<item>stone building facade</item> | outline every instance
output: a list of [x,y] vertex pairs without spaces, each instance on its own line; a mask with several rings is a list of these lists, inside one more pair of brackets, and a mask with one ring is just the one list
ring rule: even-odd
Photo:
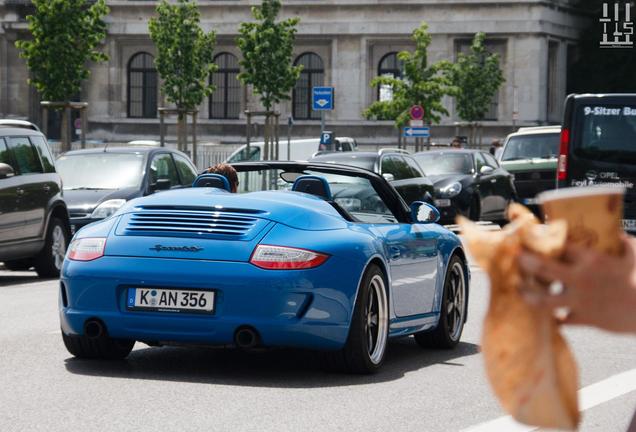
[[[387,143],[396,141],[397,133],[390,122],[364,120],[362,110],[387,91],[370,87],[371,80],[379,74],[400,73],[394,53],[413,48],[410,33],[425,20],[433,37],[429,50],[429,61],[455,58],[458,52],[466,48],[475,32],[486,32],[488,48],[500,54],[505,80],[484,123],[484,139],[503,136],[516,126],[559,123],[566,90],[567,63],[586,18],[564,0],[285,0],[281,17],[300,16],[294,61],[306,65],[292,100],[279,105],[282,124],[294,115],[294,136],[318,136],[321,121],[308,107],[309,88],[315,85],[335,86],[335,110],[326,114],[327,128],[342,136],[354,136],[364,143]],[[157,138],[159,129],[156,108],[163,105],[153,61],[155,50],[148,34],[148,23],[157,2],[109,0],[108,35],[103,48],[111,60],[91,67],[92,75],[82,88],[81,99],[89,102],[89,138],[108,140],[124,140],[142,137]],[[245,134],[245,110],[259,110],[258,101],[236,79],[240,54],[235,41],[240,23],[251,19],[250,7],[261,3],[255,0],[199,0],[203,26],[217,31],[216,59],[220,69],[211,79],[218,85],[217,92],[200,106],[198,121],[201,138],[222,142],[241,142]],[[0,0],[0,115],[39,120],[38,96],[26,83],[28,72],[14,45],[15,41],[27,36],[25,16],[30,10],[29,1]],[[453,101],[449,99],[445,102],[451,114],[432,130],[434,141],[443,141],[458,132]]]

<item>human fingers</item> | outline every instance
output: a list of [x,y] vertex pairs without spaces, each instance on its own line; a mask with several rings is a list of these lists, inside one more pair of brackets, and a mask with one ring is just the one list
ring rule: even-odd
[[558,262],[555,260],[543,258],[537,255],[526,252],[522,252],[519,258],[519,264],[523,272],[529,275],[534,276],[546,281],[553,281],[558,280],[567,284],[571,282],[573,278],[573,271],[572,266]]
[[564,262],[571,263],[579,263],[589,258],[589,256],[594,252],[590,252],[590,250],[574,244],[567,244],[562,257]]

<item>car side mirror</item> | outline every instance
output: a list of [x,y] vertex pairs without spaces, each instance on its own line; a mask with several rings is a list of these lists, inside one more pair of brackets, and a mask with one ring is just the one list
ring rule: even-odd
[[153,193],[157,191],[168,190],[171,188],[171,183],[170,179],[158,179],[156,182],[150,185],[151,193]]
[[16,174],[15,173],[12,167],[9,165],[5,163],[0,163],[0,179],[3,179],[12,177]]
[[381,175],[383,176],[382,177],[389,182],[391,182],[395,180],[395,178],[393,174],[389,173],[385,173]]
[[494,168],[490,166],[485,165],[483,166],[482,166],[479,172],[482,175],[486,175],[491,174],[494,170]]
[[438,210],[434,206],[424,202],[416,201],[410,204],[411,216],[413,223],[422,223],[426,224],[438,222],[440,218],[440,214]]

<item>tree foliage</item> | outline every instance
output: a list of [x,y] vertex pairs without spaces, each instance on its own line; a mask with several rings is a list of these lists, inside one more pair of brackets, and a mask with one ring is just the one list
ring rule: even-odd
[[98,62],[105,61],[109,58],[98,49],[106,35],[106,25],[102,18],[110,12],[104,0],[92,2],[85,0],[33,0],[35,11],[33,15],[27,16],[28,27],[33,39],[16,41],[16,46],[21,51],[20,56],[27,60],[27,65],[31,72],[29,83],[35,87],[44,100],[59,101],[68,101],[81,90],[81,82],[91,75],[87,65],[89,61]]
[[473,122],[482,120],[489,109],[492,100],[501,85],[505,81],[500,67],[498,54],[488,53],[484,45],[485,34],[480,32],[475,35],[468,54],[459,53],[456,61],[449,70],[449,76],[456,90],[455,95],[457,106],[457,114],[462,120]]
[[279,0],[263,0],[261,6],[252,7],[252,15],[257,22],[250,22],[242,23],[239,29],[238,45],[241,50],[243,58],[240,63],[242,68],[239,78],[243,84],[252,85],[254,92],[260,96],[261,103],[268,112],[274,105],[282,100],[290,99],[290,92],[298,79],[302,66],[292,66],[292,56],[298,18],[292,18],[279,22],[275,22],[282,5]]
[[216,35],[214,31],[206,33],[200,28],[200,14],[196,1],[192,0],[180,0],[175,4],[169,4],[167,0],[162,0],[156,8],[158,16],[151,19],[149,23],[150,36],[156,46],[157,52],[155,63],[162,80],[162,90],[168,101],[175,104],[178,109],[193,110],[208,96],[216,89],[209,82],[209,75],[218,68],[213,62],[213,55],[216,42]]
[[382,120],[395,120],[396,129],[406,125],[410,119],[409,112],[410,107],[414,105],[422,105],[425,109],[425,119],[432,123],[438,123],[443,115],[449,115],[442,103],[442,98],[452,93],[452,89],[446,73],[450,63],[443,61],[428,65],[427,49],[431,42],[431,37],[425,22],[413,32],[412,37],[415,43],[415,48],[413,52],[405,51],[398,53],[398,59],[403,65],[403,72],[402,77],[381,76],[372,80],[371,85],[373,87],[384,85],[392,87],[393,98],[389,101],[377,101],[370,105],[363,113],[366,118]]

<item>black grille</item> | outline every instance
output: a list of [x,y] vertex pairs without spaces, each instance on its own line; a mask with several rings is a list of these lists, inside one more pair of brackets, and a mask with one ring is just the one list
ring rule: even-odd
[[515,177],[515,180],[522,181],[534,181],[541,180],[556,181],[556,170],[550,170],[548,171],[534,171],[514,173]]
[[91,214],[84,211],[76,211],[70,210],[69,212],[69,216],[72,218],[85,218],[89,216]]
[[163,236],[211,238],[217,237],[243,239],[250,237],[257,232],[269,221],[255,217],[253,213],[264,213],[252,210],[241,211],[242,209],[202,210],[195,208],[180,209],[169,207],[155,207],[153,208],[144,208],[140,211],[129,214],[125,219],[124,232],[125,235]]

